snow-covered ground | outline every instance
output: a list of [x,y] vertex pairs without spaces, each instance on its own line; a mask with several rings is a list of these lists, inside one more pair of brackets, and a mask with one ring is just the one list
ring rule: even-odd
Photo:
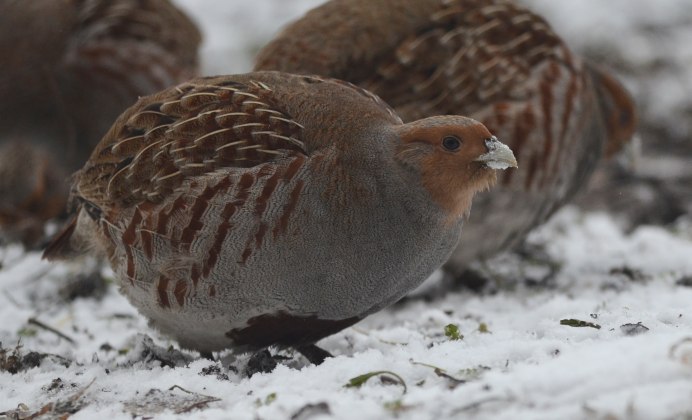
[[[570,207],[533,235],[531,244],[544,247],[548,255],[562,266],[553,280],[537,286],[502,287],[495,294],[452,293],[429,302],[418,298],[399,304],[321,342],[322,346],[338,356],[319,366],[310,366],[300,357],[281,363],[271,374],[256,374],[248,380],[243,373],[249,356],[224,356],[220,362],[210,362],[190,352],[183,357],[167,348],[176,344],[156,334],[116,290],[109,284],[102,299],[91,297],[66,302],[63,290],[69,267],[50,267],[35,254],[22,256],[17,248],[7,249],[3,256],[4,269],[0,274],[0,338],[9,357],[19,337],[23,356],[31,351],[55,354],[62,358],[47,357],[40,366],[14,374],[0,372],[0,410],[23,408],[26,415],[58,401],[77,411],[73,418],[129,418],[131,414],[169,418],[193,416],[200,419],[305,418],[379,419],[394,416],[410,419],[464,417],[495,419],[538,418],[548,419],[589,418],[688,418],[692,411],[692,226],[681,223],[673,229],[643,226],[626,236],[607,214],[584,214]],[[345,387],[353,377],[384,370],[400,376],[406,388],[392,375],[371,378],[361,388]],[[32,321],[48,325],[71,338],[72,343]],[[560,324],[564,319],[592,323],[581,327]],[[455,324],[463,338],[457,339],[445,327]],[[142,334],[149,334],[160,347],[153,347]]]
[[[527,257],[505,256],[487,269],[496,280],[491,292],[454,291],[438,299],[409,299],[319,343],[337,356],[316,367],[292,354],[270,374],[243,375],[249,357],[224,354],[217,363],[177,349],[177,344],[156,334],[108,281],[94,290],[76,287],[78,266],[44,264],[37,253],[26,254],[17,247],[0,248],[0,411],[8,418],[24,418],[41,411],[56,416],[72,413],[74,419],[149,417],[215,419],[425,418],[534,419],[692,419],[692,219],[690,213],[665,226],[628,226],[617,215],[585,212],[570,206],[533,234],[528,242],[552,262],[550,266]],[[692,93],[692,4],[687,0],[583,0],[579,2],[531,0],[577,48],[597,56],[600,51],[619,51],[611,64],[623,74],[642,105],[642,121],[679,121],[680,127],[667,131],[677,150],[692,150],[687,134]],[[202,52],[205,74],[249,71],[252,55],[281,25],[317,4],[319,0],[228,0],[177,0],[205,28],[206,42]],[[658,62],[656,80],[650,80],[631,65]],[[370,378],[361,386],[346,387],[354,377],[381,370],[389,373]],[[681,176],[692,177],[690,166]]]

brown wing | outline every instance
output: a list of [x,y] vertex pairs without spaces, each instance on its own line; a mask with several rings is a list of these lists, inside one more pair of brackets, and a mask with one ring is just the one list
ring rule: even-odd
[[[168,0],[74,0],[78,13],[73,43],[75,59],[101,63],[105,67],[111,62],[119,60],[123,63],[138,58],[132,54],[133,50],[157,49],[159,54],[168,58],[165,63],[159,63],[169,74],[177,76],[172,81],[168,81],[167,86],[177,80],[181,80],[181,76],[190,77],[190,71],[197,66],[197,48],[201,40],[201,35],[194,23]],[[148,63],[139,62],[140,66],[129,69],[136,72],[146,68]],[[155,88],[160,89],[162,85],[158,83]]]
[[570,53],[544,20],[531,12],[512,3],[497,1],[493,3],[468,1],[444,2],[430,17],[428,25],[401,41],[391,56],[382,58],[378,64],[375,76],[361,82],[362,86],[382,96],[408,121],[436,114],[459,114],[470,115],[489,104],[526,100],[537,93],[537,85],[530,80],[536,78],[536,73],[550,63],[557,63],[567,72],[575,72]]
[[390,0],[353,0],[345,2],[332,1],[312,11],[288,28],[258,54],[256,69],[277,70],[300,73],[314,73],[347,80],[374,92],[395,108],[405,122],[433,115],[450,114],[468,115],[491,103],[523,100],[536,92],[529,91],[536,86],[527,82],[542,63],[557,62],[572,72],[571,54],[545,21],[533,13],[509,0],[420,0],[412,1]]
[[[56,70],[60,83],[63,100],[68,106],[75,123],[76,136],[82,149],[91,151],[116,117],[141,96],[148,95],[193,77],[197,66],[197,49],[201,39],[199,32],[193,22],[167,0],[73,0],[75,20],[67,48],[61,64]],[[83,163],[89,152],[78,155],[78,162]]]
[[78,174],[75,191],[77,196],[98,206],[128,206],[142,202],[158,203],[180,185],[186,179],[224,169],[246,168],[273,161],[287,155],[306,154],[301,137],[302,126],[291,118],[273,98],[271,88],[262,82],[245,78],[246,82],[241,82],[230,76],[225,77],[197,79],[142,99],[122,115],[97,147],[91,158]]

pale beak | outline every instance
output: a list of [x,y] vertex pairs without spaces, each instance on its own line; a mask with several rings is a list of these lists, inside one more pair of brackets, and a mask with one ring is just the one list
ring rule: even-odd
[[516,168],[518,167],[516,159],[512,151],[509,147],[502,143],[494,136],[485,140],[485,144],[488,150],[488,152],[475,159],[475,161],[484,163],[489,169],[502,170],[512,167]]

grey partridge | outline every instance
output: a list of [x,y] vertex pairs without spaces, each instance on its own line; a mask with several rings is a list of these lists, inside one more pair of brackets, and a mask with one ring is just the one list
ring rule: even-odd
[[116,118],[141,95],[149,94],[191,77],[195,72],[200,35],[195,25],[167,0],[3,0],[0,4],[0,52],[3,64],[0,78],[0,230],[5,238],[18,239],[30,245],[41,237],[45,221],[64,212],[69,189],[68,176],[81,166]]
[[403,297],[443,263],[457,244],[459,233],[475,192],[488,188],[496,179],[495,170],[517,165],[512,152],[478,122],[462,116],[436,116],[406,124],[377,96],[346,82],[274,72],[260,72],[241,75],[196,79],[141,99],[118,119],[74,179],[73,198],[80,206],[79,214],[43,255],[52,260],[94,248],[107,256],[123,293],[160,330],[178,340],[180,345],[206,354],[228,348],[240,351],[260,349],[271,345],[295,347],[318,363],[324,355],[313,343],[348,326]]
[[636,121],[634,104],[625,89],[610,75],[572,53],[544,19],[510,0],[333,0],[313,10],[286,28],[258,53],[256,70],[276,70],[302,74],[317,74],[346,80],[372,91],[392,106],[405,122],[441,113],[467,115],[483,123],[515,151],[521,169],[506,172],[493,190],[477,197],[459,247],[445,267],[457,276],[474,260],[491,256],[519,243],[532,228],[544,221],[584,185],[602,156],[614,154],[632,136]]

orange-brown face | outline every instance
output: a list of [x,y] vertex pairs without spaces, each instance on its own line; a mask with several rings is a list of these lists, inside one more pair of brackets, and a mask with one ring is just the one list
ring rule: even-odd
[[483,124],[469,118],[457,116],[442,116],[428,118],[404,125],[399,130],[401,142],[397,155],[400,161],[415,167],[420,171],[423,184],[437,203],[449,213],[450,221],[468,214],[474,194],[493,185],[496,179],[495,169],[502,169],[512,166],[516,167],[516,161],[511,151],[494,137]]

